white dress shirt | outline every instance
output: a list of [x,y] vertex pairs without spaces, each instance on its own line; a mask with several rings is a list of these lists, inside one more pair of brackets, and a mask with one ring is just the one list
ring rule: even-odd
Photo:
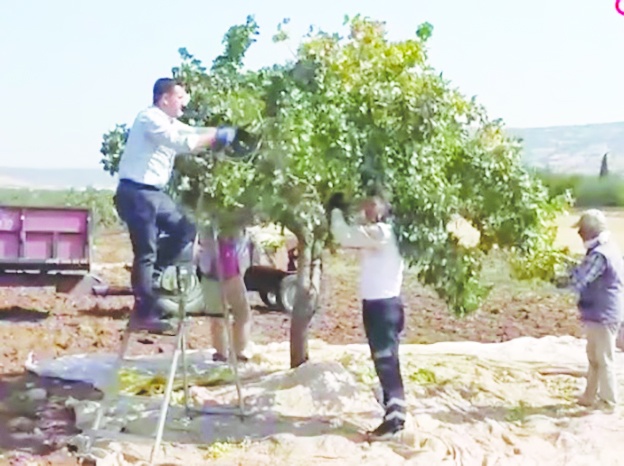
[[161,188],[167,184],[171,176],[176,155],[182,153],[190,153],[197,147],[199,134],[203,128],[194,128],[170,117],[156,106],[151,106],[139,113],[134,122],[120,160],[119,171],[119,179],[128,179],[136,182]]
[[396,239],[391,226],[387,223],[380,222],[368,225],[347,225],[341,209],[333,209],[331,216],[331,231],[336,241],[346,248],[355,248],[361,250],[361,273],[360,290],[361,298],[365,300],[386,299],[400,296],[403,277],[404,262],[400,255]]

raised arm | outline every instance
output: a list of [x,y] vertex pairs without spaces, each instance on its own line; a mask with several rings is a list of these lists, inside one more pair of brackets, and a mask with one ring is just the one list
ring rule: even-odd
[[200,127],[196,128],[177,121],[173,125],[167,120],[167,116],[147,113],[143,115],[143,121],[148,137],[158,144],[173,148],[178,153],[190,153],[205,147],[214,148],[231,144],[234,140],[236,136],[236,129],[229,127]]
[[335,239],[341,246],[346,248],[367,249],[376,249],[391,241],[391,234],[389,228],[384,228],[387,226],[378,223],[364,226],[358,225],[348,225],[341,210],[336,208],[332,210],[331,217],[331,232]]

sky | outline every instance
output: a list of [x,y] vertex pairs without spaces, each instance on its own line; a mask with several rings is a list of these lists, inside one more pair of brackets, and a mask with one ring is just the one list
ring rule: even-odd
[[[101,135],[118,123],[130,124],[139,111],[150,104],[152,83],[158,78],[171,75],[171,68],[179,64],[178,48],[183,47],[207,64],[222,51],[221,38],[231,25],[245,22],[246,15],[253,14],[261,29],[259,39],[250,49],[245,66],[253,68],[287,60],[310,24],[330,32],[344,32],[343,15],[361,14],[385,22],[392,41],[413,37],[419,24],[428,20],[435,28],[429,43],[430,63],[467,96],[476,95],[492,117],[503,119],[510,127],[535,127],[624,121],[623,81],[624,75],[624,16],[617,13],[614,0],[527,0],[520,2],[501,0],[316,0],[312,1],[250,0],[173,0],[23,0],[12,2],[5,0],[0,17],[0,166],[39,168],[62,167],[99,168]],[[271,37],[282,18],[290,18],[291,44],[272,44]]]

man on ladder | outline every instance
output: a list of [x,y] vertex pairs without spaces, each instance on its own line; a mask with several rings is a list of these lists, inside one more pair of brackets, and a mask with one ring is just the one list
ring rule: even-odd
[[[140,112],[134,122],[120,160],[119,181],[115,196],[115,206],[120,217],[128,226],[134,257],[131,280],[135,304],[113,372],[116,380],[128,348],[131,333],[145,331],[150,333],[176,335],[176,342],[156,430],[156,436],[151,456],[152,463],[161,443],[179,357],[182,361],[184,392],[184,404],[188,414],[190,408],[189,403],[186,352],[186,296],[190,283],[189,276],[195,268],[193,261],[193,247],[197,233],[195,226],[164,190],[170,179],[176,155],[194,153],[203,148],[218,150],[230,147],[239,156],[254,150],[254,146],[246,146],[246,142],[237,139],[246,132],[232,127],[191,127],[178,120],[189,98],[184,88],[172,78],[160,78],[153,86],[153,105]],[[179,321],[176,328],[167,320],[160,305],[161,291],[154,279],[156,270],[162,272],[170,266],[175,266],[179,309]],[[235,358],[231,360],[239,401],[238,412],[243,415],[242,395]],[[100,428],[105,409],[103,401],[98,411],[93,427],[94,432]],[[211,231],[216,240],[217,234],[216,221],[212,222]],[[115,391],[111,399],[116,399],[119,387],[114,383]],[[224,308],[224,320],[229,321],[228,309]],[[232,339],[230,327],[227,325],[229,343]],[[161,233],[166,235],[165,241],[158,241]],[[223,273],[219,270],[219,280]]]
[[[175,157],[179,154],[188,154],[204,148],[219,150],[233,144],[237,135],[237,129],[232,127],[192,127],[179,121],[189,97],[182,85],[170,78],[160,78],[153,85],[153,104],[139,113],[134,122],[120,160],[119,171],[119,182],[115,196],[115,205],[120,218],[127,224],[134,256],[131,281],[135,304],[130,320],[130,330],[154,333],[168,333],[174,330],[171,324],[164,319],[154,289],[154,271],[176,263],[190,263],[192,259],[192,248],[196,233],[196,228],[164,190],[171,177]],[[166,233],[166,239],[157,247],[159,233]]]

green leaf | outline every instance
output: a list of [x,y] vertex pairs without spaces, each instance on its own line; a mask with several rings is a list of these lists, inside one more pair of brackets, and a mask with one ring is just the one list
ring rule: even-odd
[[433,25],[428,22],[427,22],[420,24],[416,31],[416,33],[417,37],[423,41],[427,41],[432,35],[433,31]]

